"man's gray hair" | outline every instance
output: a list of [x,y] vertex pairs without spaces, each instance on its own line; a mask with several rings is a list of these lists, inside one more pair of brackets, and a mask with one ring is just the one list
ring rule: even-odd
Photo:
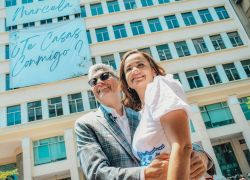
[[109,72],[115,77],[118,79],[119,79],[119,75],[118,74],[112,66],[106,64],[102,64],[101,63],[93,65],[92,65],[89,70],[88,77],[90,80],[94,74],[98,71],[101,70]]

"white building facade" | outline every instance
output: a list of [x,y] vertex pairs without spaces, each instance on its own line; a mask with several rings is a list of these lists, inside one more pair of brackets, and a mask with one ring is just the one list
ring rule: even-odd
[[79,18],[84,18],[91,50],[92,63],[104,63],[109,64],[119,71],[122,55],[129,50],[138,50],[151,53],[154,59],[164,67],[167,73],[171,73],[181,81],[192,111],[191,127],[192,133],[192,141],[201,145],[211,156],[214,160],[217,173],[214,179],[221,179],[238,174],[245,174],[250,172],[250,111],[245,103],[250,95],[250,41],[231,5],[229,0],[118,0],[108,1],[80,0],[81,13],[14,26],[6,28],[6,7],[36,2],[39,0],[0,0],[0,171],[18,168],[20,173],[16,179],[24,180],[61,179],[83,180],[84,176],[80,168],[76,155],[77,150],[74,129],[74,121],[84,114],[96,109],[99,105],[90,89],[87,76],[79,77],[50,83],[15,89],[9,87],[9,30],[28,28]]

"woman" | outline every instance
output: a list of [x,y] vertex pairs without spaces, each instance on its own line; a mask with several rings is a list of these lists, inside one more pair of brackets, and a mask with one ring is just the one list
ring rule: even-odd
[[173,75],[169,74],[167,76],[163,68],[163,67],[153,60],[153,58],[147,53],[135,51],[128,51],[123,57],[120,69],[120,87],[124,93],[123,102],[125,106],[137,111],[141,111],[142,119],[135,133],[132,147],[134,155],[140,160],[142,166],[146,166],[157,156],[163,153],[171,153],[169,161],[167,180],[187,180],[189,179],[190,163],[190,157],[192,149],[189,124],[190,108],[186,100],[185,94],[178,80],[173,79]]

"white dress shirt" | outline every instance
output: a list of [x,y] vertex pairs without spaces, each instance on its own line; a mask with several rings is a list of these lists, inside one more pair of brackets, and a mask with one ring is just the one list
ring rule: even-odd
[[[109,113],[111,113],[113,117],[116,117],[116,122],[122,131],[130,145],[131,145],[131,135],[129,123],[124,107],[123,105],[123,115],[121,116],[117,113],[115,109],[108,107],[102,104],[103,108]],[[144,169],[146,168],[144,167],[141,168],[140,176],[140,180],[145,180]]]

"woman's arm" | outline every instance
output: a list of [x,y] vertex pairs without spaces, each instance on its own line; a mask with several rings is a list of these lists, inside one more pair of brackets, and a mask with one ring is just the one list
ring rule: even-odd
[[176,110],[168,113],[163,116],[162,116],[160,120],[163,127],[166,135],[169,142],[172,147],[169,164],[167,180],[189,180],[190,166],[190,158],[192,150],[192,148],[190,132],[188,116],[184,110]]

